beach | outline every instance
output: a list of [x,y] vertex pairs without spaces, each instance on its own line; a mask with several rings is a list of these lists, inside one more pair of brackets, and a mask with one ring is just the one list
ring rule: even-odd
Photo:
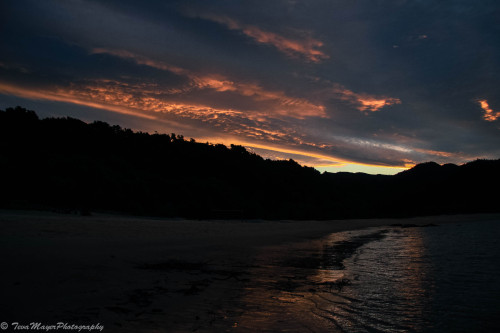
[[[338,232],[390,225],[422,226],[500,219],[497,214],[421,217],[406,219],[382,219],[327,221],[196,220],[150,218],[100,214],[84,216],[46,212],[1,210],[0,215],[2,286],[1,321],[9,324],[38,322],[49,325],[60,322],[82,325],[101,324],[104,332],[195,332],[252,331],[252,324],[241,325],[250,311],[259,312],[243,305],[245,297],[250,294],[248,284],[263,267],[261,259],[263,253],[299,248],[292,245],[310,243]],[[276,295],[287,288],[286,284],[276,289]],[[290,250],[289,258],[294,259],[294,253]],[[274,298],[272,289],[268,296]]]

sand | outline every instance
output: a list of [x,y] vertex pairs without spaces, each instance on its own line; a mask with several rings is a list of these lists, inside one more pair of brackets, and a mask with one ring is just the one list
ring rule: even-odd
[[400,223],[423,225],[498,219],[498,215],[468,215],[425,217],[406,219],[384,219],[329,221],[268,221],[254,220],[232,221],[202,221],[148,218],[98,214],[87,216],[68,215],[45,212],[0,210],[1,290],[0,321],[10,325],[14,322],[27,325],[34,322],[50,325],[60,322],[78,325],[101,324],[104,332],[213,332],[236,331],[238,318],[251,309],[244,308],[240,300],[251,269],[255,268],[255,255],[282,245],[321,238],[335,232]]

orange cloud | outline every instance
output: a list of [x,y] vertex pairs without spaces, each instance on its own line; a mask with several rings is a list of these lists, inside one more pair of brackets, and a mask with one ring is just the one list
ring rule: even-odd
[[253,83],[237,82],[218,74],[200,74],[175,66],[159,61],[152,60],[127,51],[98,48],[91,51],[94,53],[104,53],[127,59],[133,60],[138,64],[144,65],[158,69],[168,71],[187,77],[190,81],[189,86],[168,90],[167,92],[172,94],[183,93],[196,89],[211,89],[217,92],[233,92],[250,98],[256,101],[268,101],[273,103],[272,108],[263,113],[254,110],[253,114],[267,117],[275,115],[292,117],[299,119],[304,119],[307,117],[326,117],[325,108],[323,105],[318,105],[302,98],[291,97],[280,91],[274,91],[266,90],[257,84]]
[[397,98],[388,97],[382,96],[375,96],[367,94],[361,93],[356,93],[339,85],[334,85],[333,92],[337,95],[340,100],[348,101],[349,103],[354,104],[359,111],[366,112],[373,112],[380,111],[383,107],[392,105],[397,104],[401,104],[401,100]]
[[202,17],[209,20],[222,24],[233,30],[237,30],[259,43],[272,45],[273,46],[282,52],[290,56],[299,56],[316,63],[329,58],[329,56],[322,51],[318,49],[324,45],[321,41],[312,38],[298,39],[293,39],[282,36],[276,33],[263,30],[261,28],[251,25],[242,24],[233,19],[224,16],[208,15],[203,15]]
[[[0,93],[12,95],[30,99],[55,101],[75,104],[115,112],[121,114],[130,115],[145,119],[154,120],[156,123],[166,125],[170,128],[174,127],[179,130],[190,131],[194,128],[184,120],[195,120],[203,122],[218,122],[223,125],[228,119],[237,116],[239,112],[232,110],[210,108],[192,104],[174,103],[170,103],[154,98],[146,96],[137,96],[118,87],[108,87],[99,84],[78,86],[74,84],[68,88],[45,89],[41,88],[31,89],[0,82]],[[198,127],[194,127],[195,131],[199,132]]]
[[269,116],[276,115],[287,116],[299,119],[304,119],[307,117],[326,117],[325,106],[315,104],[305,99],[287,96],[283,91],[272,91],[266,90],[256,84],[248,83],[241,83],[232,81],[219,75],[206,75],[204,76],[191,76],[195,86],[199,89],[208,88],[212,89],[218,92],[224,92],[229,91],[237,93],[243,96],[250,97],[256,101],[271,101],[276,103],[272,109],[259,114]]
[[[234,143],[242,138],[246,138],[260,142],[273,142],[277,144],[297,145],[305,147],[322,148],[314,143],[304,141],[301,134],[290,128],[283,127],[277,128],[272,125],[267,118],[255,120],[252,116],[236,110],[216,108],[200,105],[178,102],[169,102],[153,94],[145,93],[149,91],[154,93],[155,85],[142,84],[138,85],[133,85],[113,80],[102,79],[78,84],[74,83],[67,87],[52,89],[28,89],[0,82],[0,93],[14,95],[26,98],[47,100],[71,103],[149,119],[170,124],[179,128],[190,128],[180,122],[187,120],[209,123],[212,128],[221,135],[229,135],[232,139],[227,143]],[[258,147],[264,147],[261,143]]]
[[269,123],[269,119],[264,118],[259,121],[252,119],[252,114],[248,115],[238,110],[215,108],[196,104],[163,100],[161,96],[157,96],[145,92],[154,90],[146,84],[131,85],[113,80],[96,80],[79,84],[74,83],[69,86],[55,89],[40,89],[32,90],[11,85],[0,83],[0,92],[32,99],[39,99],[72,103],[117,112],[123,114],[132,115],[170,124],[180,128],[190,128],[179,122],[192,121],[197,121],[210,124],[211,128],[219,133],[251,138],[264,141],[297,143],[300,139],[297,133],[290,129],[276,129]]
[[108,110],[122,114],[138,116],[138,117],[157,120],[157,117],[150,115],[139,113],[117,105],[104,105],[96,101],[92,101],[79,99],[70,93],[59,90],[57,91],[52,91],[40,89],[33,90],[2,83],[0,81],[0,93],[12,95],[30,99],[46,100],[71,103],[81,105],[88,106],[94,108]]
[[[183,119],[208,122],[213,129],[209,132],[216,132],[220,135],[216,141],[227,144],[231,143],[286,154],[292,154],[297,156],[296,160],[305,161],[310,165],[338,165],[339,163],[377,167],[386,166],[380,165],[358,163],[319,152],[320,150],[331,147],[330,145],[311,142],[305,139],[304,135],[291,128],[284,127],[276,128],[264,118],[264,122],[250,120],[245,114],[236,110],[211,108],[206,106],[184,103],[174,103],[162,100],[153,95],[133,93],[137,86],[110,80],[97,80],[91,84],[73,85],[67,88],[49,89],[29,89],[15,86],[0,82],[0,93],[8,94],[33,99],[39,99],[71,103],[154,120],[179,129],[189,129],[190,125],[183,123]],[[153,87],[143,84],[138,85],[148,91],[154,91]],[[311,147],[317,152],[308,151]],[[207,138],[197,138],[203,140]]]
[[430,155],[449,158],[450,157],[457,157],[461,156],[460,154],[456,154],[448,152],[431,150],[414,148],[416,149],[413,149],[418,152]]
[[179,102],[172,102],[155,95],[155,92],[151,93],[142,85],[138,87],[120,83],[116,81],[100,80],[79,85],[73,84],[68,88],[60,88],[57,94],[72,96],[74,99],[86,101],[90,100],[105,105],[129,109],[133,109],[142,114],[160,113],[189,118],[204,121],[217,118],[222,115],[229,116],[234,116],[242,112],[230,109],[213,108],[208,106]]
[[487,101],[488,100],[479,100],[478,102],[480,103],[481,107],[484,111],[484,113],[483,118],[487,121],[491,122],[497,120],[500,116],[500,112],[495,112],[497,111],[492,110]]

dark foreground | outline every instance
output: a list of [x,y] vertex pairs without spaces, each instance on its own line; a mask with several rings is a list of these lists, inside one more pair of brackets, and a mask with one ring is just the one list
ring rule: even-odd
[[423,216],[428,215],[484,213],[500,212],[496,197],[490,194],[500,187],[500,160],[477,160],[463,165],[424,163],[393,176],[341,173],[321,173],[310,167],[302,166],[292,160],[269,160],[248,151],[243,146],[202,143],[187,140],[181,135],[140,133],[97,121],[90,124],[71,118],[39,119],[33,111],[17,108],[0,111],[0,174],[4,175],[0,195],[0,208],[50,210],[88,214],[92,212],[116,212],[135,215],[208,219],[338,219]]
[[[427,331],[447,329],[435,323],[433,316],[458,316],[464,310],[457,306],[446,313],[440,302],[435,309],[417,301],[419,291],[429,300],[429,293],[445,304],[463,304],[462,300],[471,300],[471,287],[486,295],[496,292],[488,271],[478,270],[471,258],[479,254],[473,251],[466,252],[460,264],[450,261],[453,271],[449,278],[436,284],[429,272],[446,276],[446,272],[431,269],[426,262],[428,248],[422,235],[428,230],[441,230],[440,239],[447,240],[444,226],[449,222],[471,225],[475,222],[499,220],[497,215],[449,216],[395,220],[303,221],[201,221],[146,219],[112,216],[95,216],[87,217],[27,212],[0,211],[2,264],[0,320],[12,326],[13,321],[23,324],[35,322],[49,325],[61,322],[78,325],[101,324],[106,332],[204,332],[349,331],[378,330],[390,332],[400,330]],[[498,303],[475,315],[469,322],[486,322],[485,326],[470,326],[476,329],[491,328],[491,316],[498,313]],[[368,313],[369,308],[388,313],[397,309],[399,321],[388,315]],[[460,249],[483,249],[479,239],[476,244],[454,244]],[[394,251],[407,255],[399,261]],[[452,284],[458,279],[462,284],[458,290]],[[389,267],[373,269],[375,263]],[[478,308],[479,300],[471,306]],[[479,275],[467,275],[477,271]]]

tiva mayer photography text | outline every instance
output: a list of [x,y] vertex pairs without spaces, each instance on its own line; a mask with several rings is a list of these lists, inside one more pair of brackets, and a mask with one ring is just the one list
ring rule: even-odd
[[61,330],[76,331],[80,332],[85,331],[103,331],[104,326],[98,323],[85,325],[79,324],[73,324],[61,322],[54,324],[46,324],[39,322],[32,322],[27,324],[16,322],[12,322],[10,325],[5,322],[0,323],[0,327],[3,331],[9,328],[12,330],[25,331],[23,330],[29,331],[33,330],[38,331],[56,331]]

